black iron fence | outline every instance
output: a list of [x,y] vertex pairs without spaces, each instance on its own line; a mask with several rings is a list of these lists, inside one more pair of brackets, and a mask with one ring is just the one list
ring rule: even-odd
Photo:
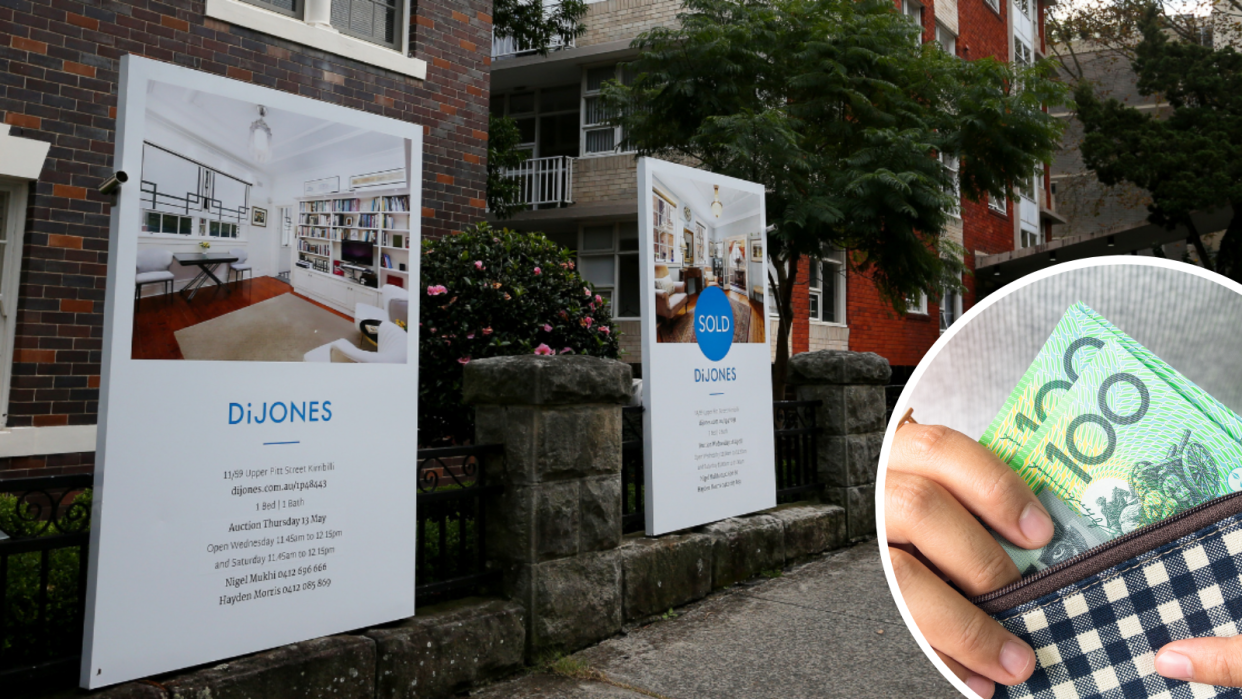
[[91,507],[89,490],[94,478],[88,474],[0,480],[0,562],[0,687],[17,687],[60,677],[76,679],[80,657],[85,604]]
[[622,408],[622,533],[628,533],[645,530],[644,482],[643,406],[632,406]]
[[[817,465],[818,437],[820,430],[816,422],[816,409],[822,405],[822,401],[773,401],[777,498],[779,504],[803,499],[820,488]],[[622,446],[622,520],[623,534],[645,529],[643,426],[644,407],[623,407]]]
[[817,461],[818,439],[819,430],[816,423],[816,409],[822,405],[822,401],[801,400],[797,401],[777,401],[773,402],[775,430],[775,455],[777,502],[783,503],[796,501],[819,489]]
[[416,553],[416,601],[420,606],[475,592],[493,582],[500,571],[488,571],[486,564],[486,527],[484,498],[503,489],[501,485],[487,483],[487,466],[503,456],[503,444],[486,444],[418,450],[417,534]]

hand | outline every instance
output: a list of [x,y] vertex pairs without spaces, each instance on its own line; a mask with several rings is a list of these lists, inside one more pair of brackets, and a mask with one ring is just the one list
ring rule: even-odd
[[995,689],[994,682],[1010,685],[1028,680],[1036,664],[1030,647],[964,598],[989,592],[1020,579],[1016,566],[976,516],[1015,545],[1033,549],[1046,545],[1053,536],[1053,521],[1030,489],[1016,474],[982,445],[947,427],[909,423],[898,428],[887,468],[885,488],[885,520],[891,561],[898,586],[917,626],[945,664],[980,697],[990,699]]
[[1242,687],[1242,636],[1223,638],[1204,638],[1175,641],[1165,645],[1158,652],[1155,659],[1155,668],[1158,673],[1168,678],[1219,686],[1232,687]]

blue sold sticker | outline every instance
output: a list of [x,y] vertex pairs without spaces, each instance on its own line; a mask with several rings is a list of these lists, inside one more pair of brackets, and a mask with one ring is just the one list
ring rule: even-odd
[[719,287],[709,286],[699,296],[694,313],[694,329],[697,343],[705,356],[712,361],[719,361],[727,355],[733,342],[734,324],[733,308],[725,293]]

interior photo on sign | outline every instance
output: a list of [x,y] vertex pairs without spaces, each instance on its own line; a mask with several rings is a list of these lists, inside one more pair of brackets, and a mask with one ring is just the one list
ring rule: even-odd
[[766,269],[761,226],[761,198],[756,194],[702,181],[655,177],[651,193],[654,254],[654,279],[658,343],[696,343],[694,312],[700,295],[709,288],[718,287],[726,296],[733,311],[733,343],[765,343],[765,310]]
[[410,286],[411,210],[405,139],[176,85],[152,82],[148,93],[140,186],[141,229],[121,232],[138,236],[132,358],[225,361],[404,363],[407,357],[408,291]]

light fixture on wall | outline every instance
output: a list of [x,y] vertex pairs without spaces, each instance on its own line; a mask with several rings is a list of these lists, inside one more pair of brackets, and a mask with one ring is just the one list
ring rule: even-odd
[[719,186],[714,184],[714,190],[715,194],[713,203],[711,205],[711,209],[715,217],[718,218],[721,216],[723,209],[723,205],[720,201],[719,196]]
[[254,161],[258,163],[266,163],[270,157],[272,138],[272,131],[264,119],[266,115],[266,107],[258,105],[259,118],[251,124],[249,138],[249,151]]

